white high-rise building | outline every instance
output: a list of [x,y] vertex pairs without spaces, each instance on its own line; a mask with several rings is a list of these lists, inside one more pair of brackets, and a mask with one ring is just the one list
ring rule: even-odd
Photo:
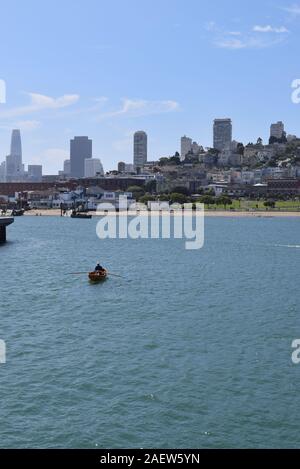
[[184,136],[181,139],[181,161],[184,161],[185,158],[188,153],[192,151],[192,148],[193,142],[191,138]]
[[214,121],[213,134],[213,142],[214,148],[220,151],[229,149],[231,147],[232,137],[232,123],[231,119],[227,118],[223,119],[215,119]]
[[19,129],[14,129],[12,132],[11,141],[11,145],[10,154],[6,158],[6,182],[18,182],[23,180],[24,176],[24,167],[22,163],[22,152],[21,135]]
[[147,162],[147,134],[143,131],[137,131],[134,135],[134,166],[137,171],[142,169],[143,167]]
[[192,145],[192,152],[194,155],[198,155],[203,151],[203,147],[196,142],[193,142]]
[[278,122],[271,125],[270,130],[270,137],[276,137],[274,138],[280,139],[284,136],[285,132],[284,128],[284,124],[282,121],[278,121]]
[[94,177],[98,175],[99,175],[103,176],[104,174],[103,166],[100,160],[101,159],[93,158],[87,158],[89,159],[85,159],[84,165],[85,165],[84,177]]
[[22,150],[21,137],[20,130],[15,128],[12,132],[11,143],[11,147],[10,154],[14,157],[16,164],[16,165],[21,166],[22,164]]

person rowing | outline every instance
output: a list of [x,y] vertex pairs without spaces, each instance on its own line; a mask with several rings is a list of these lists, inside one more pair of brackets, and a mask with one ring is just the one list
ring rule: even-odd
[[106,270],[101,266],[102,265],[98,262],[95,268],[95,272],[103,272]]

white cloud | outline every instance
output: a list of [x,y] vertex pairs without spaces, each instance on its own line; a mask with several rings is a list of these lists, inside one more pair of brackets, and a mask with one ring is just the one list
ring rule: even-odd
[[218,30],[218,28],[215,22],[213,21],[209,21],[211,22],[206,23],[205,28],[208,31],[214,31]]
[[300,5],[298,4],[293,4],[287,7],[282,7],[283,10],[288,12],[289,13],[293,15],[300,15]]
[[270,25],[263,26],[257,25],[253,27],[253,31],[255,32],[266,33],[274,33],[279,34],[283,33],[287,33],[290,31],[285,27],[284,26],[278,27],[273,27]]
[[30,98],[31,96],[32,107],[35,107],[37,109],[57,109],[66,107],[71,105],[77,102],[79,98],[78,94],[68,95],[63,95],[62,97],[54,98],[48,96],[35,93],[29,93]]
[[215,41],[215,46],[222,48],[234,50],[249,49],[261,49],[271,47],[278,44],[282,42],[282,39],[278,37],[274,39],[264,40],[254,37],[245,37],[241,39],[233,39],[225,38]]
[[247,44],[241,40],[237,39],[222,39],[220,40],[216,40],[214,43],[217,47],[229,49],[243,49],[248,46],[247,45]]
[[[288,33],[288,30],[284,26],[276,28],[268,25],[266,26],[261,26],[257,25],[253,27],[252,31],[248,32],[234,31],[228,31],[217,26],[215,22],[211,22],[205,26],[212,36],[212,42],[216,47],[233,50],[252,49],[259,49],[271,47],[280,43],[283,42],[286,36],[284,33]],[[262,33],[270,33],[268,34],[260,34]]]
[[108,101],[108,97],[104,96],[102,96],[94,98],[94,101],[99,104],[103,104],[107,102]]
[[41,123],[39,121],[33,120],[25,120],[23,121],[15,122],[14,127],[21,129],[23,131],[31,131],[36,129],[40,127]]
[[179,109],[179,105],[176,101],[170,100],[155,101],[151,101],[139,99],[130,99],[126,98],[122,100],[122,105],[119,109],[109,112],[104,113],[98,117],[101,119],[116,117],[124,115],[132,117],[139,117],[147,115],[165,113],[175,111]]
[[21,121],[11,121],[10,123],[2,124],[0,126],[1,129],[11,131],[12,128],[17,128],[22,130],[23,131],[31,131],[35,130],[41,126],[41,122],[34,120],[25,120]]
[[64,95],[60,97],[56,98],[51,97],[35,93],[28,93],[30,98],[30,102],[27,106],[13,108],[0,112],[0,118],[12,118],[29,114],[45,110],[58,109],[65,108],[74,104],[79,101],[79,95],[75,94],[71,95]]

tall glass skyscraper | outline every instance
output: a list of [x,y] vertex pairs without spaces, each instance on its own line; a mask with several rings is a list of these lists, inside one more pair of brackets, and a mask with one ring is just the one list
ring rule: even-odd
[[220,151],[231,148],[230,147],[232,142],[232,124],[231,119],[227,118],[225,119],[215,119],[214,124],[214,132],[213,130],[214,135],[213,140],[214,138],[214,148]]
[[134,135],[134,166],[137,171],[143,168],[143,167],[147,162],[147,134],[143,131],[137,131]]
[[21,137],[20,130],[15,128],[12,132],[11,143],[10,155],[15,159],[16,164],[21,165],[22,165],[22,150]]
[[6,182],[18,181],[22,181],[24,174],[24,170],[22,162],[22,152],[21,135],[19,129],[14,129],[12,132],[10,154],[6,158]]
[[71,177],[78,178],[84,177],[85,173],[85,159],[92,158],[92,140],[85,136],[81,136],[79,137],[74,137],[74,139],[70,141],[70,165]]

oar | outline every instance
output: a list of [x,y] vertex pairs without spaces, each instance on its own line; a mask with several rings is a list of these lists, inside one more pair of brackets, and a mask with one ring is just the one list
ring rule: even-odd
[[67,273],[70,275],[79,275],[84,274],[88,274],[91,272],[75,272],[73,273]]
[[120,278],[126,278],[120,275],[115,274],[110,272],[108,272],[108,275],[114,276]]
[[[88,274],[91,272],[76,272],[72,273],[67,273],[70,275],[79,275]],[[108,273],[107,271],[108,275],[114,276],[120,278],[124,278],[126,277],[120,276],[120,275],[109,272]]]

